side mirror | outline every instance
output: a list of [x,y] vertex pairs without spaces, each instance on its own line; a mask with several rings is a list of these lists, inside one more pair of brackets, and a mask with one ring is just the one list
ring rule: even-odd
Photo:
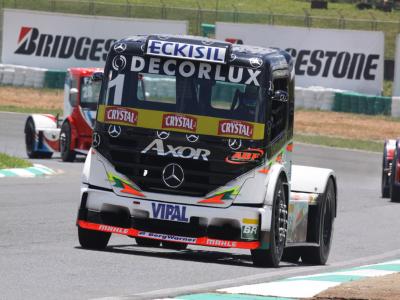
[[71,88],[69,91],[69,101],[72,107],[75,107],[77,104],[78,89],[76,88]]
[[93,73],[91,78],[93,82],[98,82],[103,80],[104,74],[103,72],[95,72]]
[[274,101],[284,102],[288,102],[289,96],[288,92],[287,92],[283,90],[278,90],[274,92],[271,98]]

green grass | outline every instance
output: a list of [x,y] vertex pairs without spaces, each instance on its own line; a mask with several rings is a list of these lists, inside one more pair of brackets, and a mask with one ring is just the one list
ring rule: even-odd
[[2,153],[0,153],[0,169],[11,168],[25,168],[30,167],[33,165],[31,163],[25,160]]
[[44,113],[56,115],[58,114],[62,117],[63,113],[61,109],[47,109],[39,108],[23,107],[4,105],[0,105],[0,111],[12,112],[29,113]]
[[383,142],[361,140],[340,138],[336,137],[332,137],[316,135],[311,135],[295,134],[294,139],[295,142],[299,142],[309,144],[323,145],[323,146],[343,148],[352,149],[363,150],[375,152],[381,152],[383,148]]
[[395,38],[400,29],[400,10],[387,13],[377,10],[358,10],[354,3],[335,3],[329,2],[327,10],[321,9],[310,10],[310,1],[292,0],[169,0],[115,0],[107,1],[101,0],[79,1],[55,0],[3,0],[3,7],[53,11],[58,12],[126,17],[181,20],[189,20],[190,34],[201,34],[200,23],[212,23],[216,21],[254,23],[266,23],[278,25],[297,26],[307,26],[317,28],[340,28],[360,30],[376,30],[385,32],[385,54],[387,58],[393,58],[395,49]]

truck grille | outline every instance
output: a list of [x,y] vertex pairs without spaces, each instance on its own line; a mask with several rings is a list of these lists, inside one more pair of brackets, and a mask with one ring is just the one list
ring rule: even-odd
[[[173,157],[172,155],[160,156],[154,150],[147,153],[140,152],[156,138],[155,133],[136,128],[128,130],[118,138],[111,138],[104,130],[102,134],[102,140],[105,141],[108,147],[99,147],[98,151],[108,159],[114,166],[116,170],[129,178],[134,182],[144,191],[201,197],[232,180],[255,166],[234,166],[227,164],[224,160],[227,150],[225,145],[221,145],[222,143],[220,139],[214,138],[214,141],[209,141],[205,144],[198,143],[192,144],[188,144],[184,134],[176,134],[175,138],[171,136],[164,142],[176,145],[187,146],[195,148],[201,148],[210,149],[211,154],[207,161]],[[182,185],[175,189],[171,188],[164,184],[162,177],[163,170],[169,163],[175,163],[180,165],[184,172],[184,181]],[[219,152],[221,158],[214,158],[217,157]],[[136,134],[131,134],[134,129]]]

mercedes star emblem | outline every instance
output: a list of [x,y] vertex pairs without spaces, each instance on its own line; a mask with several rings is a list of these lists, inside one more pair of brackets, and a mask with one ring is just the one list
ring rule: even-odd
[[170,163],[172,164],[169,164],[164,168],[162,173],[162,177],[164,184],[171,188],[177,188],[182,185],[182,184],[184,180],[184,173],[182,167],[179,165],[174,163]]
[[125,43],[119,43],[115,44],[113,49],[118,53],[124,52],[126,50],[127,46]]
[[157,131],[157,136],[158,138],[163,140],[168,138],[170,134],[169,132],[163,131]]
[[96,148],[100,145],[101,141],[100,135],[96,132],[94,132],[93,137],[93,139],[92,144],[94,148]]
[[199,137],[198,135],[192,134],[186,134],[186,138],[189,142],[193,143],[198,141]]
[[249,61],[250,65],[254,68],[258,68],[262,66],[263,64],[263,60],[260,58],[256,57],[254,58],[250,58]]
[[108,130],[109,135],[114,138],[116,138],[120,135],[122,130],[120,126],[116,125],[110,125],[110,126]]
[[239,139],[229,139],[228,144],[230,149],[234,150],[238,150],[242,145],[242,141]]

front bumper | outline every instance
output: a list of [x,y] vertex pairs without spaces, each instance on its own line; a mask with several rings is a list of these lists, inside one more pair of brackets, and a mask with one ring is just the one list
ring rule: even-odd
[[271,219],[271,208],[267,206],[259,207],[231,206],[227,208],[218,208],[181,204],[131,198],[118,196],[111,191],[101,190],[93,188],[86,187],[82,189],[82,200],[78,215],[77,225],[82,228],[93,230],[120,234],[129,236],[197,245],[226,248],[256,249],[269,247],[269,235]]

